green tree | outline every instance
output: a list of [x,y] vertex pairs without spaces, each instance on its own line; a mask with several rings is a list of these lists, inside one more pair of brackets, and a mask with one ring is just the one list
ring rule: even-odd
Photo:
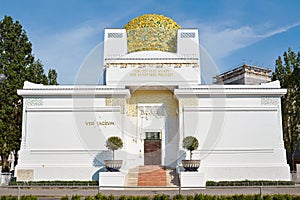
[[[0,87],[0,99],[1,97],[0,106],[0,154],[2,162],[2,168],[7,170],[8,166],[7,158],[10,152],[14,150],[16,153],[20,146],[22,123],[22,110],[23,102],[21,97],[17,95],[17,89],[23,88],[24,81],[26,80],[37,83],[49,84],[56,81],[55,76],[52,76],[51,81],[48,78],[44,73],[43,66],[39,60],[34,61],[34,57],[32,54],[32,45],[18,20],[14,22],[10,16],[5,16],[3,20],[0,21],[0,74],[4,74],[8,77]],[[57,75],[55,71],[50,73]]]
[[196,137],[192,136],[188,136],[184,138],[183,141],[183,145],[182,143],[183,148],[189,150],[190,152],[190,160],[192,160],[192,151],[196,150],[198,148],[199,142],[198,144],[198,139]]
[[288,160],[289,162],[291,171],[295,171],[295,150],[299,147],[300,139],[300,81],[300,52],[297,54],[290,49],[289,47],[288,51],[283,53],[283,59],[279,56],[275,63],[275,71],[272,75],[272,80],[279,80],[282,88],[287,88],[287,95],[283,96],[281,101],[282,107],[283,133],[285,146],[287,150],[289,158]]
[[40,60],[37,60],[30,64],[26,70],[25,80],[30,80],[31,82],[44,84],[47,85],[48,85],[48,79],[44,72],[43,66]]
[[106,141],[106,147],[113,152],[113,161],[114,159],[114,151],[119,149],[123,147],[123,142],[121,138],[117,136],[113,136],[109,137]]
[[58,77],[57,73],[54,69],[50,69],[48,73],[48,85],[58,85],[57,78]]

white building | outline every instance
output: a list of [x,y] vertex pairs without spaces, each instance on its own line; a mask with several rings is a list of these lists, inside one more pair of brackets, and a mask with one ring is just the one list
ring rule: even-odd
[[[188,156],[182,146],[183,138],[190,135],[197,137],[199,141],[199,148],[194,153],[193,158],[202,160],[199,172],[203,180],[290,180],[289,169],[286,161],[281,122],[280,97],[286,93],[286,89],[281,89],[278,82],[274,82],[257,85],[202,85],[200,80],[199,41],[197,29],[182,29],[172,20],[163,16],[153,14],[140,16],[127,24],[124,29],[105,29],[104,48],[104,64],[106,71],[106,85],[52,86],[46,86],[26,82],[23,89],[17,91],[24,99],[22,140],[18,163],[15,171],[17,180],[97,180],[99,171],[105,159],[111,159],[111,153],[105,148],[105,142],[108,136],[120,136],[124,142],[124,148],[115,152],[117,159],[123,159],[121,171],[125,172],[131,168],[142,165],[164,165],[181,170],[181,160]],[[151,138],[158,139],[155,148],[149,142]],[[154,149],[156,153],[146,154]]]

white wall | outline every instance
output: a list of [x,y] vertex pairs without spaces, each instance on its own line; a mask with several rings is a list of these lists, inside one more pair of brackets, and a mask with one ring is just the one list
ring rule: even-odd
[[106,63],[106,59],[117,58],[127,53],[127,37],[126,30],[124,29],[105,29],[104,32],[104,66]]
[[55,89],[44,86],[37,89],[29,89],[20,91],[24,97],[24,103],[22,144],[16,169],[17,180],[97,180],[99,171],[103,170],[103,160],[111,158],[111,152],[105,148],[105,141],[107,137],[114,135],[121,136],[124,142],[124,148],[115,152],[116,159],[122,159],[124,163],[122,170],[126,170],[144,164],[143,149],[144,130],[161,127],[163,134],[163,163],[168,166],[175,167],[176,159],[184,159],[185,155],[181,145],[183,137],[190,135],[196,136],[200,142],[199,149],[194,152],[194,158],[202,159],[200,170],[204,175],[206,180],[242,180],[246,179],[289,180],[289,168],[286,162],[286,158],[282,135],[280,101],[280,96],[286,91],[265,86],[243,86],[244,88],[229,88],[221,91],[217,88],[212,90],[205,86],[199,86],[195,89],[175,89],[174,94],[179,98],[192,98],[188,105],[183,105],[183,109],[173,116],[152,117],[150,121],[141,120],[136,116],[129,116],[121,113],[121,108],[117,106],[106,106],[105,101],[105,95],[109,97],[125,98],[128,94],[127,89],[112,90],[103,88],[97,90],[96,94],[104,97],[100,97],[90,94],[86,96],[84,92],[78,97],[74,98],[69,88],[59,86]]
[[27,112],[27,120],[31,122],[28,123],[26,128],[27,136],[26,148],[29,149],[89,149],[94,150],[105,149],[105,145],[104,145],[106,138],[112,135],[121,135],[120,113],[112,112],[102,112],[66,111],[62,110],[50,111],[40,111],[34,112],[34,109]]
[[177,39],[177,54],[183,57],[191,58],[199,58],[199,44],[198,29],[180,29],[178,30]]
[[153,85],[162,85],[167,86],[195,84],[198,84],[200,80],[199,79],[200,67],[186,67],[184,66],[179,68],[169,67],[161,67],[151,66],[149,67],[138,68],[132,67],[128,68],[116,67],[110,67],[106,69],[106,74],[107,78],[106,81],[108,85],[112,85],[123,86],[125,85],[130,86]]
[[[98,173],[103,166],[104,159],[111,159],[112,154],[105,146],[106,139],[110,136],[119,136],[123,139],[123,123],[121,119],[120,107],[113,107],[105,106],[105,98],[74,98],[71,96],[52,97],[42,96],[44,97],[24,98],[23,129],[22,144],[16,169],[16,175],[19,180],[98,180]],[[115,152],[115,159],[122,159],[126,156],[125,151]]]
[[[206,180],[212,180],[216,181],[225,180],[290,180],[289,169],[287,163],[282,134],[280,102],[279,98],[272,97],[265,101],[266,96],[252,96],[248,97],[234,96],[227,96],[227,98],[222,100],[214,101],[214,98],[199,98],[199,106],[185,106],[183,109],[183,125],[182,138],[189,135],[197,136],[199,143],[199,149],[193,153],[193,159],[201,159],[201,165],[199,171],[204,173]],[[189,159],[188,153],[180,159]]]

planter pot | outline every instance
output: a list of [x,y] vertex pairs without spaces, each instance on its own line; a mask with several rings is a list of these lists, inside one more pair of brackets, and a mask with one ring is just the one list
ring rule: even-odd
[[182,160],[182,166],[184,167],[185,171],[197,171],[200,166],[200,160]]
[[111,172],[119,172],[119,171],[122,166],[122,160],[104,160],[104,163],[107,170]]
[[8,185],[11,179],[12,175],[12,173],[7,173],[9,172],[5,173],[7,172],[2,172],[1,175],[1,184],[0,185]]

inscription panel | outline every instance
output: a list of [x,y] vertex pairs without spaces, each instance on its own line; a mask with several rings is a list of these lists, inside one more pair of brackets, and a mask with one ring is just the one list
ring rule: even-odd
[[18,181],[33,181],[34,179],[34,170],[32,169],[21,169],[17,170],[17,173]]
[[[200,77],[199,75],[200,71],[199,67],[192,67],[195,66],[191,63],[185,63],[182,65],[179,63],[175,64],[174,62],[171,66],[164,66],[160,63],[156,63],[156,65],[152,67],[148,66],[144,64],[132,63],[136,66],[132,67],[108,67],[106,70],[106,85],[129,85],[133,86],[148,85],[185,85],[189,83],[195,83],[195,84],[200,82]],[[185,67],[180,67],[184,65]]]
[[174,74],[174,72],[169,69],[135,69],[131,71],[130,76],[133,77],[172,77]]

